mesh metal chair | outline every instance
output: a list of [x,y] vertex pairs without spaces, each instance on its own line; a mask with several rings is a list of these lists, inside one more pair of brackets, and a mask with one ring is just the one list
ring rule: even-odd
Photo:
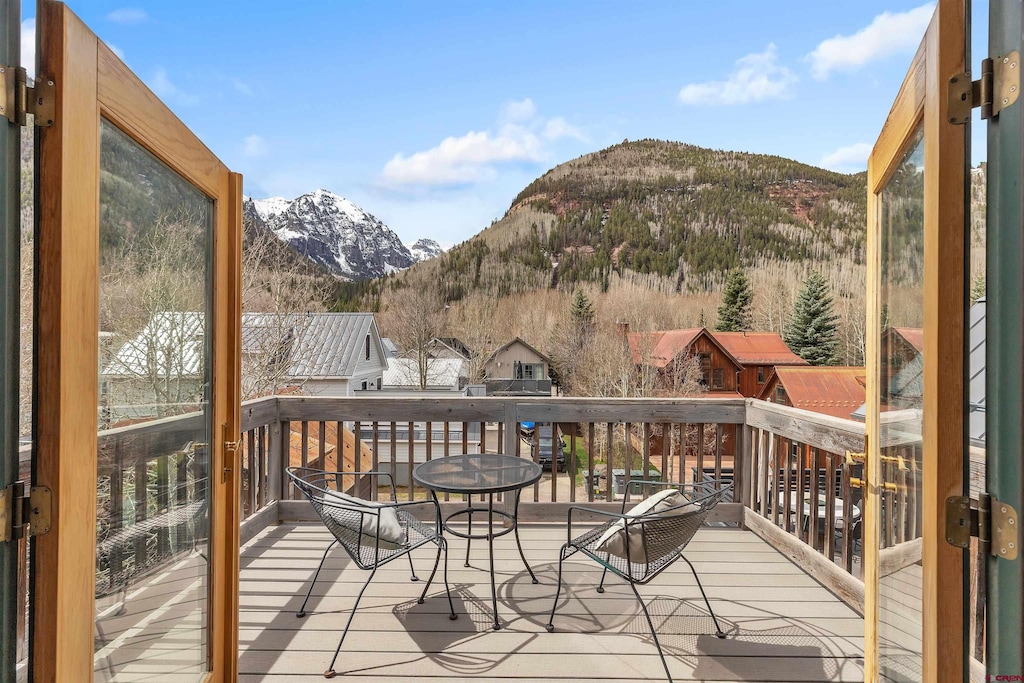
[[[324,678],[333,678],[336,674],[334,666],[362,596],[378,568],[404,555],[409,558],[412,581],[417,581],[410,553],[415,549],[430,542],[437,546],[435,563],[418,602],[422,604],[436,573],[443,551],[444,555],[444,579],[451,620],[456,618],[447,578],[447,544],[441,532],[440,508],[436,501],[430,500],[398,502],[393,479],[388,472],[364,472],[359,475],[372,477],[374,485],[382,478],[389,482],[392,496],[390,502],[371,502],[337,496],[344,474],[301,467],[289,467],[287,471],[289,478],[311,503],[315,511],[334,538],[325,551],[302,604],[295,616],[305,617],[305,608],[327,555],[335,545],[339,545],[360,569],[369,570],[370,574],[355,601],[329,667],[324,674]],[[384,525],[381,515],[386,510],[393,510],[401,527],[401,540],[390,541],[380,538]],[[429,514],[433,519],[430,523],[421,521],[414,513],[418,511],[425,517]],[[368,533],[367,528],[375,529],[375,533]]]
[[[568,541],[560,549],[558,583],[549,621],[546,628],[549,633],[554,631],[553,620],[561,590],[563,562],[577,552],[582,552],[604,568],[597,592],[604,593],[604,581],[609,571],[628,582],[642,608],[669,681],[673,681],[648,610],[636,587],[648,583],[679,559],[683,559],[690,567],[715,626],[717,638],[727,637],[720,626],[692,563],[683,555],[683,551],[714,507],[731,492],[732,482],[704,482],[697,484],[686,484],[640,480],[632,480],[624,495],[621,514],[579,506],[570,507],[568,513]],[[625,514],[630,490],[635,486],[653,489],[671,487],[681,491],[687,503],[671,508],[636,516]],[[620,557],[598,549],[605,534],[615,525],[620,525],[626,537],[639,533],[643,549],[640,557],[631,556],[631,542],[624,543],[625,557]],[[607,522],[587,530],[577,537],[573,538],[573,514],[580,512],[607,518]]]

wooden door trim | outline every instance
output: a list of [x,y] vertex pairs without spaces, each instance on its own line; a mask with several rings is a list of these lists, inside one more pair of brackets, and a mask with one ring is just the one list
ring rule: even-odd
[[[53,75],[58,85],[56,123],[40,130],[37,257],[37,328],[36,483],[50,486],[55,495],[51,533],[37,538],[33,554],[32,681],[86,680],[93,672],[96,509],[96,419],[98,403],[99,206],[100,121],[104,117],[214,201],[213,340],[214,348],[211,453],[210,599],[211,681],[230,681],[237,677],[238,466],[226,463],[221,424],[236,438],[241,425],[236,384],[240,360],[240,313],[241,177],[228,170],[171,111],[61,2],[41,0],[38,25],[60,27],[63,43],[54,45],[40,29],[40,74]],[[219,474],[228,465],[234,475],[224,480]]]
[[[963,633],[965,554],[944,542],[944,500],[951,495],[962,495],[964,482],[963,459],[966,448],[964,425],[965,320],[966,308],[965,160],[967,128],[948,123],[946,89],[949,77],[965,70],[964,42],[966,15],[965,0],[940,0],[936,10],[868,161],[867,303],[867,374],[868,378],[866,430],[869,435],[879,434],[880,271],[879,194],[902,158],[908,141],[923,122],[925,164],[924,261],[924,339],[923,481],[922,486],[923,525],[922,560],[935,571],[923,571],[922,602],[922,680],[963,682],[967,641]],[[866,681],[878,681],[878,584],[880,451],[876,438],[868,438],[867,477],[870,494],[866,504],[864,534]]]
[[39,169],[37,192],[35,395],[35,484],[49,486],[54,494],[50,533],[33,539],[32,562],[31,676],[35,682],[82,680],[82,672],[93,672],[97,453],[96,446],[98,327],[98,232],[93,229],[99,218],[99,109],[96,97],[96,36],[72,13],[60,3],[40,2],[37,26],[60,26],[61,44],[39,35],[40,72],[64,85],[57,91],[55,125],[39,129]]

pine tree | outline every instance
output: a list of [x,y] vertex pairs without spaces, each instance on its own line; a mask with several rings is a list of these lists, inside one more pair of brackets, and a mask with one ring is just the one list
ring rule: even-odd
[[574,324],[581,329],[589,332],[593,328],[595,317],[595,312],[592,303],[581,288],[577,288],[574,297],[570,310],[570,314]]
[[734,270],[729,275],[725,285],[722,305],[718,309],[718,319],[716,323],[716,330],[728,332],[745,331],[750,329],[750,307],[753,296],[750,280],[742,270]]
[[826,280],[820,273],[814,272],[804,282],[784,331],[784,339],[791,350],[812,365],[837,365],[839,361],[838,315],[834,312],[834,301]]

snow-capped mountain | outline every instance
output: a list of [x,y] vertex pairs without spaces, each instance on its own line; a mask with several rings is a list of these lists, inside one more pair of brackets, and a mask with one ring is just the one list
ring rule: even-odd
[[279,238],[285,241],[301,254],[345,279],[352,280],[381,277],[409,267],[416,261],[409,250],[388,226],[350,201],[326,190],[320,189],[300,196],[292,200],[279,197],[260,199],[245,198],[243,215],[250,220],[261,222]]
[[414,243],[406,245],[410,252],[414,261],[418,263],[441,255],[445,251],[436,240],[425,238],[421,238]]

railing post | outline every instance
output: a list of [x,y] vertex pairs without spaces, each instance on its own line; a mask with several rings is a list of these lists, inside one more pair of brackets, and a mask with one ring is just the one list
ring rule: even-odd
[[755,459],[750,456],[750,445],[749,432],[745,418],[743,423],[736,425],[737,442],[734,449],[735,456],[733,465],[734,479],[735,485],[739,488],[734,493],[736,497],[736,501],[747,507],[753,509],[753,502],[751,496],[751,485],[752,473],[750,468]]
[[504,435],[503,452],[507,455],[518,456],[518,448],[519,432],[517,424],[517,407],[514,400],[504,400]]
[[267,457],[267,477],[268,503],[275,500],[284,500],[283,478],[283,471],[286,466],[286,459],[284,455],[285,443],[283,423],[276,419],[270,426],[270,442]]

